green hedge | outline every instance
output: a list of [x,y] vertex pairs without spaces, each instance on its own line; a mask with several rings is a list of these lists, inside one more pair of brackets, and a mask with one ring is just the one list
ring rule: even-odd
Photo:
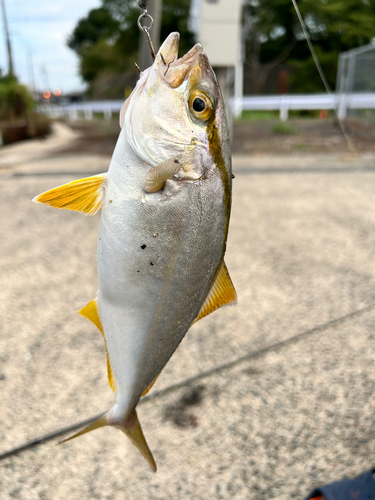
[[0,120],[11,120],[20,117],[24,117],[33,109],[35,104],[26,87],[18,83],[15,77],[8,76],[6,77],[0,78]]

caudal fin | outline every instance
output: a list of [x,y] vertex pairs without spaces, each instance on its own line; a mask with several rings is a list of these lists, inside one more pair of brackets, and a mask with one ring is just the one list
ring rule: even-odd
[[136,410],[135,410],[128,419],[125,425],[117,426],[116,427],[120,428],[129,438],[149,464],[153,471],[156,472],[157,468],[155,461],[146,441],[137,415]]
[[83,435],[93,430],[106,426],[112,426],[121,430],[126,434],[133,444],[139,451],[149,464],[152,470],[156,473],[157,467],[155,461],[146,441],[135,409],[129,417],[128,417],[122,421],[114,420],[111,415],[112,411],[111,410],[99,418],[99,419],[72,436],[58,443],[61,444],[75,438]]

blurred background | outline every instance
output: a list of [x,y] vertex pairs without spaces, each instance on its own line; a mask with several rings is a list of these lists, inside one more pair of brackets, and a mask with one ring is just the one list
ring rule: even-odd
[[105,349],[99,332],[75,312],[92,299],[97,291],[96,246],[99,218],[30,203],[33,196],[68,181],[106,171],[119,133],[118,113],[139,77],[135,62],[144,70],[151,62],[144,34],[136,27],[140,10],[134,0],[66,0],[48,1],[1,0],[2,18],[0,44],[0,214],[0,499],[256,499],[304,499],[314,487],[363,472],[375,464],[374,414],[375,410],[375,205],[375,0],[299,0],[299,7],[330,89],[325,90],[291,0],[150,0],[149,11],[156,23],[150,32],[156,49],[171,31],[181,32],[180,55],[201,41],[216,72],[225,99],[232,140],[233,164],[233,205],[226,261],[240,301],[236,307],[221,309],[193,326],[139,408],[140,420],[160,470],[154,476],[132,445],[117,431],[103,429],[56,448],[55,443],[85,421],[112,406],[113,398],[106,379]]
[[[330,143],[341,140],[341,133],[337,133],[335,110],[345,122],[345,127],[359,150],[372,149],[375,67],[375,15],[372,1],[302,1],[300,7],[309,34],[332,94],[327,95],[291,1],[261,2],[246,0],[233,0],[229,3],[221,0],[152,0],[148,12],[155,18],[152,32],[155,48],[173,30],[181,33],[180,54],[184,53],[198,40],[203,44],[217,73],[227,105],[228,118],[243,122],[234,138],[234,150],[247,153],[259,148],[258,128],[250,122],[262,120],[261,137],[273,136],[278,150],[318,149],[331,150]],[[93,114],[110,119],[119,112],[122,102],[130,93],[138,78],[135,62],[143,69],[151,64],[146,38],[139,30],[136,22],[140,11],[135,1],[125,0],[82,1],[78,3],[68,0],[52,4],[42,1],[37,6],[21,0],[2,0],[3,35],[0,41],[0,50],[2,54],[0,100],[0,119],[4,144],[22,138],[45,134],[49,124],[34,112],[54,118],[83,119],[91,121]],[[252,140],[243,141],[243,133]]]

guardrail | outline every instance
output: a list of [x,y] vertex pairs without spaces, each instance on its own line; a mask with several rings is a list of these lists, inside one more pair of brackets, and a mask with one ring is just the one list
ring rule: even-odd
[[87,120],[91,120],[94,114],[103,114],[106,120],[111,120],[113,113],[119,113],[124,103],[124,100],[107,100],[105,101],[95,101],[81,102],[66,104],[44,104],[37,106],[37,111],[47,115],[52,118],[67,118],[74,121],[81,117]]
[[[232,108],[237,116],[240,115],[242,110],[277,110],[282,121],[288,120],[289,110],[321,110],[336,109],[340,118],[345,119],[347,114],[347,109],[370,109],[375,108],[375,93],[354,93],[352,94],[317,94],[295,95],[251,96],[245,96],[241,99],[232,99],[230,103]],[[95,101],[79,103],[74,103],[62,105],[38,105],[38,111],[47,115],[53,118],[61,118],[65,117],[74,120],[78,119],[79,115],[88,120],[92,119],[94,114],[98,113],[102,113],[107,120],[111,119],[113,113],[119,113],[124,101],[120,100],[113,100],[111,101]]]
[[289,110],[323,110],[336,109],[340,118],[345,120],[348,109],[370,109],[375,108],[375,93],[354,93],[352,94],[318,94],[296,95],[258,96],[245,96],[241,99],[232,101],[233,109],[252,110],[278,110],[282,121],[288,120]]

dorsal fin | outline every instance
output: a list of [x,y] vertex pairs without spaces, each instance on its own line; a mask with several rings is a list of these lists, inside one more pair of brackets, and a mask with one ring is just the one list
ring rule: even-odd
[[219,267],[216,277],[210,290],[200,310],[198,315],[193,324],[221,307],[228,305],[233,305],[237,303],[237,295],[228,271],[223,259]]
[[104,333],[100,318],[98,309],[97,298],[95,298],[84,307],[78,311],[78,313],[89,320],[99,329],[103,336],[104,342],[105,340],[107,363],[107,369],[109,385],[114,392],[116,388],[116,383],[111,366]]
[[101,208],[104,197],[106,174],[104,173],[98,175],[73,181],[45,192],[35,197],[32,201],[49,205],[57,208],[73,210],[86,213],[86,214],[93,215]]
[[161,372],[159,372],[159,373],[151,383],[143,392],[141,396],[142,397],[146,395],[151,389],[153,387]]

